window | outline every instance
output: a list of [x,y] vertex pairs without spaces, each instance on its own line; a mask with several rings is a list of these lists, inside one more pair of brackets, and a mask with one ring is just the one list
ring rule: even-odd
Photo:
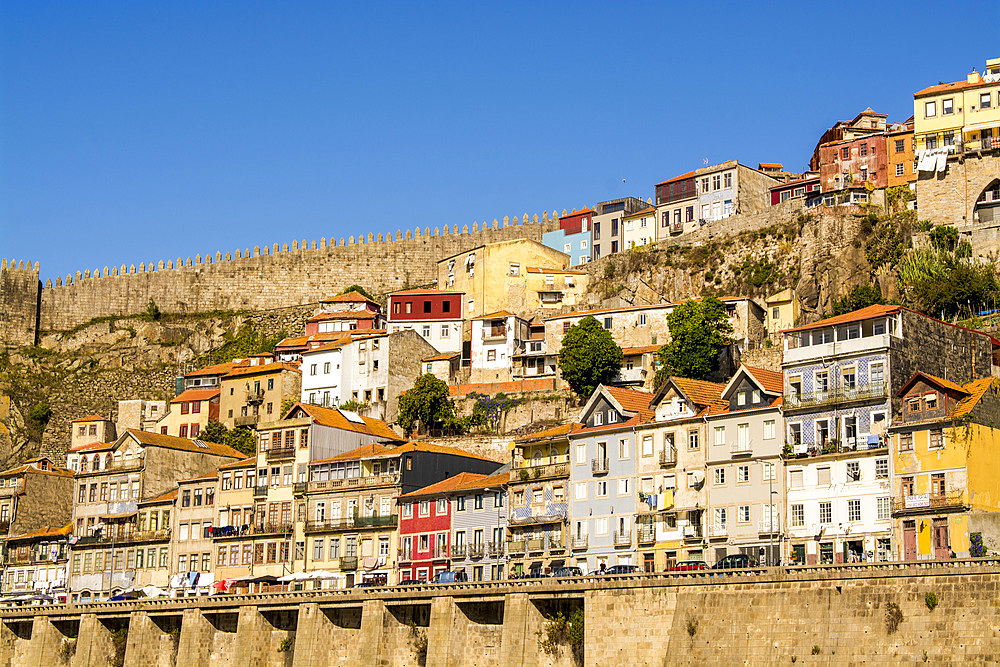
[[987,93],[980,93],[979,103],[980,109],[984,109],[991,108],[991,93],[987,92]]
[[727,518],[727,508],[714,508],[714,526],[716,530],[721,531],[726,530]]
[[688,434],[688,446],[689,450],[699,450],[699,434],[697,430],[691,430]]
[[904,164],[898,162],[895,166],[895,174],[898,178],[905,175],[905,169]]
[[436,515],[443,515],[447,513],[447,500],[443,498],[437,500],[436,507]]
[[936,107],[936,102],[930,101],[925,103],[925,118],[929,118],[937,116]]
[[931,492],[932,496],[940,497],[945,495],[946,492],[945,473],[936,473],[931,475]]
[[739,505],[738,508],[737,519],[738,523],[750,523],[750,505]]
[[914,478],[911,476],[906,476],[901,479],[901,494],[905,497],[914,495]]
[[574,500],[587,500],[587,483],[583,482],[575,483],[574,492]]
[[858,499],[852,499],[847,501],[848,517],[848,521],[855,522],[861,522],[861,501]]
[[725,446],[725,426],[718,426],[714,428],[714,440],[713,444],[716,446]]
[[509,263],[509,276],[519,276],[520,270],[519,264],[515,263]]
[[626,439],[621,439],[619,445],[619,459],[624,460],[629,458],[630,442]]
[[931,410],[936,409],[937,405],[937,393],[930,393],[926,394],[924,398],[926,409]]
[[850,159],[850,147],[843,147],[841,150],[841,158],[845,160]]
[[607,420],[608,424],[612,424],[618,422],[618,415],[616,411],[612,410],[607,410]]
[[479,510],[483,509],[483,494],[476,494],[474,497],[474,509]]
[[607,481],[597,481],[595,484],[595,497],[607,497]]
[[949,98],[943,100],[941,105],[942,115],[949,115],[954,112],[953,99]]
[[576,464],[586,464],[587,460],[587,449],[585,444],[577,444],[576,447]]
[[642,439],[642,456],[653,456],[653,435],[645,435]]
[[737,483],[746,483],[750,481],[750,471],[749,465],[740,465],[736,467],[737,473]]
[[877,479],[887,479],[889,475],[888,472],[888,458],[880,458],[875,460],[875,473]]
[[775,438],[775,424],[776,424],[775,420],[765,420],[763,423],[763,439],[767,440]]
[[830,467],[822,467],[817,469],[817,486],[830,486],[831,482],[831,471]]
[[913,451],[913,433],[900,433],[899,438],[899,451]]
[[776,466],[774,462],[762,462],[762,480],[765,481],[776,480]]
[[441,325],[440,330],[440,338],[450,338],[450,327],[447,325]]
[[856,461],[850,461],[846,463],[847,477],[847,481],[850,482],[858,481],[861,479],[860,462]]
[[603,325],[606,330],[610,330],[612,327],[613,318],[611,317],[605,317],[603,321]]
[[859,147],[859,156],[862,157],[866,157],[868,154],[868,145],[864,143],[862,143]]
[[429,516],[429,509],[430,505],[428,500],[423,500],[419,502],[419,516]]
[[804,516],[804,504],[791,504],[791,525],[794,527],[802,527],[805,525]]
[[938,449],[944,447],[943,429],[931,429],[929,436],[929,449]]
[[832,523],[832,502],[819,502],[819,519],[821,524],[828,524]]
[[899,140],[894,140],[894,153],[900,153],[904,152],[905,148],[905,141],[901,139],[897,139]]
[[626,496],[631,493],[630,484],[630,478],[623,478],[618,480],[618,496]]
[[877,520],[889,520],[891,516],[891,505],[889,497],[879,497],[877,500]]
[[496,359],[496,351],[495,349],[491,349],[487,351],[487,361],[495,361]]

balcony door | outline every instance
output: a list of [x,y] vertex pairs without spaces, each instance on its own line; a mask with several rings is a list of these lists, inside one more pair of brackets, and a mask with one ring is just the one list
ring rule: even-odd
[[903,534],[904,560],[909,561],[916,560],[917,552],[916,526],[914,521],[906,521],[904,524]]
[[932,540],[934,551],[934,557],[937,559],[949,559],[951,554],[948,526],[948,520],[944,518],[933,520],[932,529]]

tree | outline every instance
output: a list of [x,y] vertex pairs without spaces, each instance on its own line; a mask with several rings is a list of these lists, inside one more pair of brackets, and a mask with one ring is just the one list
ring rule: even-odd
[[855,311],[873,305],[886,303],[879,289],[876,285],[858,285],[853,288],[849,294],[836,301],[833,306],[833,315],[840,315],[846,313]]
[[412,387],[399,397],[399,411],[398,422],[401,427],[409,432],[418,421],[425,428],[431,428],[453,418],[455,413],[454,402],[450,399],[448,385],[432,374],[428,373],[417,378]]
[[256,439],[250,430],[243,428],[228,429],[225,425],[216,420],[210,420],[204,429],[200,431],[198,438],[202,441],[228,445],[246,455],[250,456],[256,453]]
[[341,295],[347,294],[351,292],[358,292],[358,293],[372,301],[376,301],[375,297],[364,288],[361,286],[356,284],[352,284],[352,285],[343,290],[340,294]]
[[503,424],[508,413],[515,407],[525,402],[525,399],[510,397],[501,391],[492,397],[487,394],[474,393],[469,393],[468,398],[476,400],[468,422],[468,426],[485,426],[489,432],[501,435]]
[[656,383],[658,387],[667,377],[675,375],[682,377],[703,380],[718,369],[719,353],[731,343],[733,330],[727,315],[725,304],[715,297],[707,297],[699,301],[689,300],[676,307],[668,317],[668,326],[671,336],[671,342],[661,348],[656,354],[661,369],[657,372]]
[[571,327],[564,337],[558,356],[558,364],[563,378],[578,396],[589,397],[598,385],[610,383],[620,371],[623,361],[622,350],[615,342],[610,332],[602,327],[600,323],[592,316],[587,316]]
[[46,402],[41,402],[33,406],[29,413],[28,418],[30,429],[33,435],[37,436],[38,441],[41,441],[42,436],[53,414],[50,405]]

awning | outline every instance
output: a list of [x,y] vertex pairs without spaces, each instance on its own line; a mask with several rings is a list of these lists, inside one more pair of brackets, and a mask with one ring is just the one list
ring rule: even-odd
[[982,129],[995,128],[1000,127],[1000,119],[996,120],[970,124],[963,127],[963,132],[977,131]]

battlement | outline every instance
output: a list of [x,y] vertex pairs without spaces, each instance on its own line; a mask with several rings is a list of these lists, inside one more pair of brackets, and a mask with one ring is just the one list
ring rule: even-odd
[[0,262],[0,347],[11,346],[32,345],[37,342],[40,302],[39,263],[34,263],[3,258]]
[[97,317],[132,314],[144,311],[152,299],[164,313],[189,313],[213,310],[266,310],[275,306],[311,303],[351,284],[361,284],[377,293],[430,284],[436,279],[436,260],[483,243],[522,238],[540,241],[543,233],[557,227],[558,211],[532,216],[508,216],[488,222],[440,227],[343,237],[260,246],[170,260],[97,268],[46,281],[38,300],[37,329],[62,331]]

